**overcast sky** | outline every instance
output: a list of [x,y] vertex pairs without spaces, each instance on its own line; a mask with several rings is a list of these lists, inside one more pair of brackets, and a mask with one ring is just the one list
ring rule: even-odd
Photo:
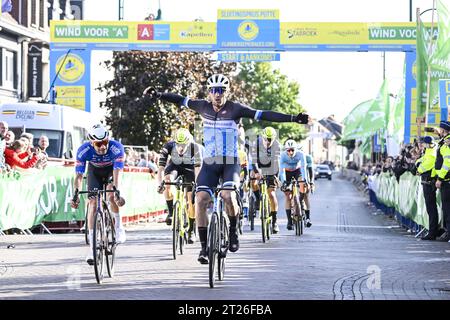
[[[333,114],[341,121],[355,105],[361,102],[375,97],[383,79],[383,60],[381,52],[358,53],[344,52],[281,52],[281,62],[272,62],[274,67],[279,69],[291,79],[297,81],[300,85],[299,101],[313,117],[320,118]],[[124,20],[133,21],[142,21],[150,13],[156,14],[159,2],[161,3],[162,17],[164,21],[191,21],[197,18],[213,22],[217,20],[217,9],[280,9],[280,21],[288,22],[409,22],[409,0],[248,0],[124,0]],[[85,9],[84,20],[114,21],[118,20],[118,0],[84,0]],[[404,53],[386,52],[385,70],[391,92],[396,94],[402,79]],[[110,56],[109,52],[93,53],[92,74],[93,86],[111,76],[97,66],[99,62]],[[417,6],[423,11],[433,6],[433,0],[412,0],[413,21]],[[93,109],[103,97],[93,92]],[[421,17],[426,21],[431,21],[431,11]]]

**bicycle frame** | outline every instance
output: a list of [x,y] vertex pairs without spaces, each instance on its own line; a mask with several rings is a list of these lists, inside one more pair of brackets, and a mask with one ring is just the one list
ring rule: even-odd
[[114,265],[115,249],[117,245],[115,241],[115,234],[114,219],[107,205],[106,194],[110,192],[118,193],[116,189],[110,190],[106,190],[106,185],[103,190],[99,190],[95,189],[91,191],[80,191],[79,194],[95,194],[96,200],[96,211],[94,217],[94,230],[92,247],[94,260],[94,267],[96,279],[98,284],[101,284],[103,277],[103,266],[105,258],[109,277],[113,277],[114,271]]
[[218,280],[223,280],[225,271],[225,261],[229,243],[229,232],[228,228],[229,224],[229,220],[228,215],[224,213],[225,208],[223,199],[221,196],[221,191],[235,191],[240,212],[235,213],[238,220],[242,210],[242,200],[240,197],[238,188],[235,186],[233,187],[220,187],[215,190],[215,194],[210,222],[209,224],[208,245],[209,267],[209,283],[211,288],[213,288],[215,283],[215,261],[217,257]]
[[261,196],[260,205],[259,209],[260,209],[261,220],[262,236],[263,243],[270,239],[270,234],[273,233],[272,228],[272,218],[270,215],[270,200],[268,192],[267,179],[266,177],[262,177],[259,182]]
[[300,236],[303,232],[303,214],[301,205],[300,200],[300,196],[298,183],[302,182],[304,181],[298,181],[294,178],[292,178],[290,183],[291,193],[291,212],[292,220],[294,223],[296,234],[296,235]]
[[174,211],[172,223],[173,239],[173,258],[176,259],[177,251],[178,244],[179,244],[180,254],[183,254],[183,245],[187,241],[186,237],[189,224],[186,228],[184,223],[188,221],[187,216],[187,186],[192,186],[192,183],[183,183],[183,177],[179,176],[175,181],[169,182],[163,182],[163,185],[169,185],[175,186],[176,189],[174,197]]

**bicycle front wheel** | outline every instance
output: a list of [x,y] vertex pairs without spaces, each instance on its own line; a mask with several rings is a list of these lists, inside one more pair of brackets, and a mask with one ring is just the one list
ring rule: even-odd
[[262,240],[264,244],[266,241],[266,235],[267,235],[266,231],[267,227],[266,220],[267,219],[266,217],[267,213],[264,207],[263,205],[262,208],[260,212],[261,216],[261,224]]
[[221,219],[220,230],[221,228],[220,235],[220,250],[218,256],[218,280],[222,281],[224,279],[225,269],[225,262],[229,244],[229,230],[224,216],[222,216]]
[[89,202],[86,206],[85,218],[84,225],[85,242],[88,246],[89,244],[89,233],[88,222],[89,206]]
[[102,216],[102,212],[97,211],[95,216],[93,232],[93,242],[92,246],[94,262],[94,267],[96,279],[98,284],[101,284],[103,277],[104,252],[105,233],[104,226],[104,222]]
[[173,250],[173,259],[176,259],[178,246],[179,240],[179,213],[180,207],[178,202],[176,202],[174,206],[173,213],[172,226],[172,230]]
[[214,288],[215,282],[215,266],[216,258],[219,252],[219,247],[218,234],[219,230],[218,225],[218,219],[217,213],[213,213],[211,216],[210,226],[209,230],[208,239],[209,245],[208,249],[209,271],[209,282],[210,288]]

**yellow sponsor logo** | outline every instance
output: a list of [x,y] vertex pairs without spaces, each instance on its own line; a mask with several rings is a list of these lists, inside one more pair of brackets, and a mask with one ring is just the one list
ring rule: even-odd
[[257,24],[254,21],[250,20],[245,20],[239,25],[238,30],[239,35],[243,40],[247,41],[251,41],[255,39],[258,36],[259,32],[259,28]]
[[63,81],[68,83],[72,83],[76,82],[82,78],[85,72],[85,64],[82,58],[75,54],[70,54],[66,56],[64,55],[60,57],[57,61],[56,66],[56,74],[60,69],[58,77]]

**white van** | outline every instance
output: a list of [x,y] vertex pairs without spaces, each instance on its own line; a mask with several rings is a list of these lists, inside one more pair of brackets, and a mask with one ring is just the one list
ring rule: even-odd
[[46,135],[49,139],[49,146],[47,150],[49,157],[70,159],[74,157],[79,146],[86,140],[87,134],[87,130],[95,121],[91,113],[76,109],[71,107],[53,104],[46,104],[40,103],[28,102],[26,103],[7,103],[0,105],[0,121],[6,121],[11,129],[18,138],[22,132],[28,132],[34,135],[33,145],[37,147],[40,135]]

